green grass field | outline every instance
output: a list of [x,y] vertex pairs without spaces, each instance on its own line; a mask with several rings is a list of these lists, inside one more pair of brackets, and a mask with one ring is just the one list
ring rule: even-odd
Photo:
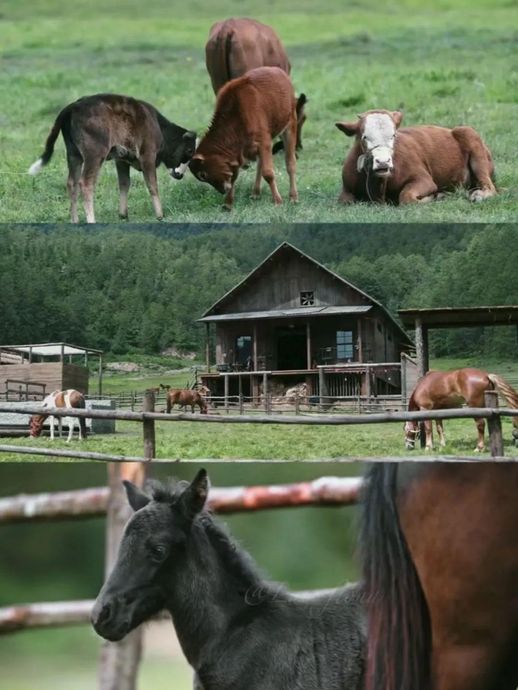
[[[214,98],[204,63],[204,46],[211,22],[229,16],[254,16],[274,26],[287,47],[293,67],[292,74],[297,92],[304,91],[310,99],[303,150],[298,163],[299,204],[274,207],[266,190],[259,202],[248,200],[255,170],[242,171],[238,184],[235,207],[230,216],[221,210],[222,198],[212,188],[195,180],[189,173],[181,183],[170,180],[165,170],[160,170],[160,186],[166,222],[201,222],[390,221],[394,222],[497,221],[514,220],[518,206],[518,175],[513,155],[518,106],[516,55],[515,7],[507,0],[443,0],[430,6],[414,0],[379,2],[372,0],[345,4],[324,0],[316,5],[308,0],[262,3],[251,0],[179,1],[153,0],[146,3],[91,0],[65,4],[56,0],[22,1],[4,0],[0,21],[2,30],[0,133],[0,210],[2,221],[65,222],[69,219],[65,185],[66,171],[63,142],[59,141],[52,163],[35,179],[25,173],[40,153],[54,118],[63,106],[83,95],[105,91],[129,94],[153,102],[169,119],[202,133],[212,114]],[[406,124],[434,123],[449,126],[465,123],[477,128],[489,144],[495,157],[500,195],[480,205],[471,205],[460,191],[440,202],[403,209],[362,204],[344,209],[335,203],[340,187],[341,167],[349,141],[333,126],[336,120],[356,117],[356,113],[375,107],[404,108]],[[106,164],[101,175],[96,198],[97,220],[106,223],[117,222],[117,186],[114,165]],[[140,175],[136,174],[130,196],[130,221],[154,222],[151,204]],[[281,157],[276,162],[281,194],[287,197],[287,180]]]
[[[156,426],[157,458],[176,460],[205,459],[224,460],[309,460],[343,458],[354,459],[385,456],[412,458],[423,450],[405,451],[402,424],[397,423],[342,427],[328,426],[321,427],[249,424],[207,424],[184,422],[158,422]],[[3,439],[7,444],[51,449],[71,447],[83,451],[141,456],[143,452],[141,425],[133,422],[117,422],[117,433],[113,435],[95,435],[82,442],[76,441],[71,446],[61,439],[51,442],[49,438],[31,438]],[[436,452],[445,455],[472,455],[476,444],[476,431],[474,423],[470,419],[445,421],[447,445],[443,451],[436,445]],[[138,377],[126,375],[112,376],[105,385],[106,392],[141,391],[160,382],[181,383],[183,373],[172,377],[156,376]],[[443,359],[432,361],[432,368],[447,370],[467,366],[478,366],[502,375],[514,381],[518,373],[516,362],[482,362],[473,357],[464,359]],[[510,418],[504,418],[503,423],[506,455],[518,457],[518,449],[512,443],[512,423]],[[0,459],[6,461],[41,460],[42,456],[2,453]],[[224,414],[220,408],[217,414]]]

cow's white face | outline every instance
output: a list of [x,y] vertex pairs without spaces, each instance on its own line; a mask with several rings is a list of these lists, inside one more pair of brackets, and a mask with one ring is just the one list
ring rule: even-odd
[[370,113],[365,115],[361,134],[361,143],[363,152],[370,160],[371,169],[378,176],[383,177],[388,176],[392,173],[394,165],[393,160],[394,149],[396,133],[396,124],[391,116],[387,113]]

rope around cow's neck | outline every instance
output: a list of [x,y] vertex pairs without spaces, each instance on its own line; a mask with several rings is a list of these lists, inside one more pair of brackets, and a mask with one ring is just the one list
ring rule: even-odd
[[[366,165],[366,189],[367,195],[370,201],[374,203],[378,201],[375,197],[374,199],[371,193],[370,184],[370,179],[371,167]],[[386,203],[386,195],[387,181],[388,180],[384,179],[381,184],[382,186],[381,199],[378,200],[382,203]]]

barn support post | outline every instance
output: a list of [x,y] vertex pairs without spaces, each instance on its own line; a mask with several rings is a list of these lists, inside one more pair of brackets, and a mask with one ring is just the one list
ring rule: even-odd
[[319,411],[323,411],[324,407],[324,398],[327,394],[327,391],[325,377],[325,371],[323,367],[319,367],[318,371],[319,383]]
[[103,377],[102,373],[103,369],[103,361],[102,354],[99,355],[98,372],[98,393],[100,397],[102,395],[103,381]]
[[206,360],[206,369],[209,374],[210,372],[210,323],[206,321],[206,344],[205,348]]
[[[148,461],[152,460],[156,454],[155,423],[154,419],[144,419],[143,422],[144,458]],[[155,412],[155,396],[154,392],[150,390],[146,390],[144,396],[142,412]]]
[[242,376],[239,372],[238,377],[238,385],[239,407],[239,414],[242,415],[244,411],[243,400],[243,387]]
[[309,321],[306,324],[306,348],[307,352],[306,363],[306,367],[309,371],[312,367],[311,344],[311,329]]
[[263,375],[263,402],[265,411],[268,415],[268,376],[266,372],[264,372]]
[[[121,537],[126,523],[132,512],[127,502],[122,480],[128,480],[140,486],[144,484],[145,474],[145,467],[140,463],[109,463],[108,468],[108,474],[109,494],[107,512],[105,578],[109,575],[115,563]],[[128,635],[120,642],[114,643],[106,641],[102,643],[99,662],[98,679],[98,690],[137,690],[137,678],[142,649],[142,630],[138,628]]]
[[[496,415],[487,419],[491,457],[500,457],[504,456],[504,446],[501,420],[500,416]],[[489,408],[496,409],[499,407],[498,394],[497,390],[490,390],[484,392],[484,405]]]
[[423,324],[421,318],[416,318],[415,325],[415,338],[418,375],[419,378],[423,377],[429,369],[428,340],[428,329]]
[[224,374],[224,405],[225,411],[228,415],[229,409],[229,378],[228,374]]
[[254,371],[258,371],[258,358],[257,335],[257,325],[254,321],[253,328],[253,367]]

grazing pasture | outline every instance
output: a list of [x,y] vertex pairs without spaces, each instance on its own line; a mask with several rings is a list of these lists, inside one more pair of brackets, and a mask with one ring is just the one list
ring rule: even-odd
[[[274,27],[290,55],[295,92],[308,94],[307,119],[297,173],[300,201],[295,205],[287,202],[288,182],[281,155],[274,160],[279,189],[286,203],[276,208],[265,188],[259,201],[250,200],[256,166],[240,173],[232,216],[221,211],[221,197],[189,174],[181,181],[172,181],[165,170],[157,171],[165,221],[213,222],[372,221],[503,221],[515,218],[518,205],[518,173],[513,157],[518,106],[517,95],[515,9],[507,0],[443,0],[430,6],[414,0],[385,3],[368,0],[347,5],[328,0],[315,4],[307,0],[288,0],[266,6],[256,0],[179,3],[164,0],[61,3],[56,0],[39,0],[33,3],[5,0],[2,6],[2,51],[0,127],[0,211],[3,221],[66,222],[69,217],[64,146],[60,137],[52,163],[34,179],[25,173],[42,152],[46,136],[60,108],[80,96],[102,92],[124,93],[151,102],[168,118],[202,134],[208,126],[215,99],[205,64],[204,47],[212,22],[230,16],[252,16]],[[406,125],[433,123],[451,127],[464,123],[475,127],[490,147],[495,160],[499,196],[472,205],[460,191],[443,201],[404,208],[360,204],[345,208],[336,204],[341,184],[341,167],[349,143],[333,125],[337,120],[354,119],[357,113],[379,107],[404,109]],[[101,222],[118,222],[116,168],[110,163],[103,167],[96,196],[97,219]],[[154,222],[142,175],[134,173],[129,202],[131,221]]]

